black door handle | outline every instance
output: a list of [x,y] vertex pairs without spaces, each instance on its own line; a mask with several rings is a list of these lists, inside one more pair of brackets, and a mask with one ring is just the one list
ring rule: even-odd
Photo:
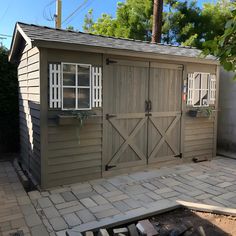
[[148,102],[148,111],[150,112],[152,109],[152,103],[150,99]]
[[149,110],[149,104],[147,100],[145,100],[145,112],[148,112]]

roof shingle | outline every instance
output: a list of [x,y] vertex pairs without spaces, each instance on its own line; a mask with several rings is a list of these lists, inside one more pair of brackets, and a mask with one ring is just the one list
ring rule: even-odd
[[[194,48],[168,45],[164,44],[155,44],[138,40],[126,39],[110,37],[79,32],[69,30],[65,30],[52,28],[30,24],[22,23],[19,22],[18,24],[25,33],[30,39],[32,41],[43,40],[41,41],[59,42],[82,45],[91,46],[124,50],[130,50],[140,52],[144,52],[160,54],[179,56],[190,57],[199,57],[201,53],[201,50]],[[215,60],[217,59],[213,56],[209,55],[204,59]]]

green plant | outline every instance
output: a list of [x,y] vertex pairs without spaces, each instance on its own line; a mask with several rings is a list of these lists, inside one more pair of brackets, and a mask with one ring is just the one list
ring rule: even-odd
[[86,111],[86,110],[84,111],[72,111],[72,115],[76,117],[80,122],[80,127],[82,127],[84,123],[84,121],[88,119],[90,116],[95,115],[95,113],[91,111]]
[[211,107],[206,107],[204,108],[200,108],[199,110],[201,113],[207,117],[211,117],[213,113],[213,108]]
[[199,108],[194,108],[188,111],[188,113],[190,117],[210,117],[208,118],[212,117],[212,116],[214,109],[213,107],[201,107]]
[[8,55],[9,51],[4,47],[0,47],[0,152],[4,153],[11,152],[17,152],[19,149],[19,116],[18,95],[18,89],[17,70],[16,65],[8,62]]

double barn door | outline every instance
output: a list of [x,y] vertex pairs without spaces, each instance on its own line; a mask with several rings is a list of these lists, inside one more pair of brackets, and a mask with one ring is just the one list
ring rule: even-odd
[[104,72],[104,82],[103,86],[104,96],[103,105],[104,109],[103,128],[103,170],[110,171],[125,168],[137,167],[141,165],[168,161],[172,160],[180,155],[181,135],[181,95],[182,73],[182,67],[178,65],[163,64],[157,63],[136,61],[108,60]]

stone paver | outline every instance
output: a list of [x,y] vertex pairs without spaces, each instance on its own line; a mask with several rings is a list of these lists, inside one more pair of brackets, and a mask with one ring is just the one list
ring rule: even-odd
[[65,235],[65,231],[72,228],[76,230],[88,229],[100,224],[106,224],[136,216],[153,212],[164,207],[175,205],[179,200],[211,205],[236,208],[236,160],[221,158],[217,158],[212,161],[195,164],[194,163],[184,164],[172,167],[155,169],[104,179],[100,179],[87,182],[74,184],[46,190],[42,192],[34,191],[26,193],[20,183],[10,163],[0,163],[0,235],[13,232],[15,230],[23,230],[26,235]]
[[95,220],[95,216],[88,210],[86,209],[82,209],[84,210],[77,211],[76,213],[82,221],[84,223],[86,223],[91,222]]
[[51,206],[52,207],[44,208],[43,211],[45,215],[48,219],[57,217],[58,215],[59,217],[59,212],[58,211],[55,207]]
[[[112,222],[116,219],[120,219],[137,214],[139,215],[143,212],[148,212],[170,204],[174,203],[178,200],[209,204],[219,206],[236,207],[236,188],[232,188],[236,179],[236,161],[228,159],[219,158],[209,162],[204,162],[196,164],[185,164],[172,167],[158,169],[126,175],[122,175],[106,179],[95,180],[84,183],[79,183],[68,186],[53,189],[48,197],[54,205],[62,218],[56,218],[56,221],[60,221],[61,227],[56,228],[56,232],[60,228],[69,228],[79,226],[83,228],[91,226],[97,222]],[[45,197],[41,197],[43,203],[38,199],[38,210],[45,210]],[[54,226],[55,231],[55,223],[51,222]],[[49,217],[46,213],[46,216],[50,221]]]
[[50,223],[55,231],[58,231],[63,230],[67,228],[68,228],[68,226],[62,217],[55,217],[57,218],[53,218],[49,220]]
[[32,226],[40,225],[42,223],[40,218],[39,218],[38,214],[34,214],[30,215],[27,215],[25,218],[26,222],[29,227],[34,227]]
[[71,213],[71,214],[64,215],[64,218],[66,222],[69,226],[70,227],[76,226],[80,224],[81,224],[81,220],[79,218],[75,213]]
[[43,223],[40,217],[37,213],[31,201],[42,198],[41,194],[37,191],[32,191],[28,196],[25,191],[16,174],[15,170],[10,162],[0,162],[0,235],[9,235],[17,232],[18,231],[23,231],[24,235],[43,236],[49,236],[49,233]]

